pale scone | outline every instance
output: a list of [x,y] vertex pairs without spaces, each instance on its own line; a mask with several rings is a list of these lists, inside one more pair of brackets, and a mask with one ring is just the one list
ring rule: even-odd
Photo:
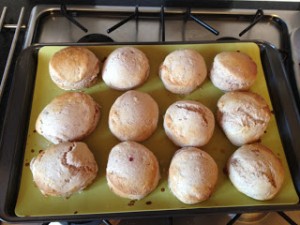
[[49,70],[50,76],[53,81],[56,85],[62,89],[67,90],[76,90],[86,88],[91,86],[95,84],[97,80],[98,75],[100,71],[100,64],[99,60],[93,52],[88,49],[83,47],[79,47],[71,46],[62,49],[54,54],[51,58],[49,64]]
[[283,166],[279,158],[277,158],[273,152],[265,146],[258,144],[251,144],[249,145],[245,145],[236,150],[233,154],[228,161],[227,166],[228,175],[233,185],[242,193],[254,199],[259,200],[268,200],[273,198],[280,190],[282,186],[284,181],[285,173]]
[[212,194],[215,188],[218,178],[218,168],[216,163],[212,157],[207,153],[197,148],[193,147],[184,147],[176,152],[172,159],[169,169],[168,185],[172,193],[182,202],[186,204],[195,204],[207,200]]
[[100,112],[99,105],[94,101],[92,97],[87,94],[79,92],[68,92],[54,98],[42,111],[39,115],[36,121],[36,131],[43,136],[48,140],[55,144],[62,142],[69,141],[79,141],[86,137],[93,132],[97,125],[100,117]]
[[113,147],[109,155],[106,171],[106,176],[108,185],[113,192],[118,196],[135,200],[139,200],[143,198],[153,191],[156,187],[160,178],[159,165],[157,159],[153,153],[148,149],[144,146],[138,143],[129,141],[130,142],[122,142]]
[[215,125],[215,121],[214,116],[210,109],[204,105],[196,101],[186,100],[181,100],[183,101],[178,101],[169,106],[165,114],[163,124],[166,135],[177,145],[182,147],[187,146],[202,146],[208,143],[211,138],[213,134]]
[[210,78],[213,84],[218,88],[224,91],[231,91],[248,90],[254,83],[256,79],[257,75],[257,66],[255,62],[246,54],[241,52],[221,52],[215,56],[210,74]]
[[249,143],[255,142],[261,138],[266,130],[271,117],[271,112],[269,107],[266,101],[259,95],[255,93],[251,92],[228,92],[221,97],[218,101],[217,106],[218,107],[217,114],[217,119],[225,134],[232,144],[239,146]]
[[108,121],[110,130],[119,140],[124,141],[141,141],[145,140],[151,136],[155,130],[156,130],[159,116],[159,110],[158,105],[155,101],[149,94],[138,91],[132,90],[126,92],[117,98],[110,109]]
[[149,61],[145,54],[140,50],[136,48],[132,47],[128,47],[124,47],[118,48],[111,53],[105,61],[102,72],[102,78],[106,85],[114,89],[121,90],[129,90],[134,88],[144,83],[147,79],[149,75],[150,69]]
[[97,175],[98,167],[92,152],[91,152],[86,144],[82,142],[65,142],[57,145],[53,145],[42,151],[35,157],[31,160],[30,167],[33,177],[35,183],[43,195],[48,196],[58,196],[67,197],[77,192],[80,192],[93,182]]
[[162,81],[166,89],[173,93],[178,94],[187,94],[195,90],[199,86],[201,85],[207,76],[207,69],[205,61],[201,54],[194,50],[190,49],[185,49],[179,50],[174,51],[167,55],[159,69],[159,74]]

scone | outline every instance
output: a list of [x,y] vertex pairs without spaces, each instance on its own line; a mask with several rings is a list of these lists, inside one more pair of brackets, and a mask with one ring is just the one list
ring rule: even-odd
[[36,131],[43,136],[48,140],[55,144],[62,142],[69,141],[79,141],[86,137],[93,132],[97,125],[99,120],[100,114],[100,110],[98,104],[94,101],[92,97],[87,94],[78,92],[68,92],[54,98],[42,111],[39,115],[36,122]]
[[157,104],[153,98],[149,94],[133,90],[128,91],[117,98],[110,109],[108,123],[109,121],[109,127],[114,136],[116,136],[119,140],[124,141],[143,141],[150,137],[153,133],[156,130],[159,116],[159,109]]
[[118,196],[135,200],[139,200],[143,198],[155,189],[157,185],[160,178],[159,165],[157,160],[154,154],[148,149],[144,146],[138,143],[129,141],[120,143],[113,147],[109,155],[106,171],[106,176],[108,185],[113,192]]
[[99,60],[92,51],[88,49],[83,47],[78,47],[72,46],[70,47],[64,48],[54,54],[51,58],[49,64],[49,70],[50,76],[53,81],[56,85],[62,89],[67,90],[76,90],[86,88],[92,86],[97,80],[98,75],[100,70],[100,64]]
[[96,178],[98,170],[98,166],[92,153],[84,142],[65,142],[57,145],[53,145],[41,152],[36,157],[31,160],[30,167],[33,177],[35,183],[43,195],[48,196],[58,196],[67,197],[86,188]]
[[210,74],[210,78],[213,84],[218,88],[224,91],[231,91],[248,90],[254,83],[256,79],[257,75],[257,65],[249,56],[244,53],[240,52],[221,52],[215,56]]
[[194,50],[190,49],[185,49],[179,50],[174,51],[167,55],[159,69],[159,74],[162,81],[166,89],[173,93],[178,94],[187,94],[195,90],[199,86],[201,85],[207,76],[207,68],[204,59],[201,54]]
[[141,85],[147,80],[150,71],[150,67],[148,59],[144,53],[140,50],[136,48],[132,47],[122,47],[118,48],[111,53],[106,60],[103,66],[102,74],[102,78],[106,85],[114,89],[121,90],[129,90]]
[[211,138],[212,137],[215,125],[215,121],[213,113],[207,107],[200,103],[196,101],[186,100],[181,100],[183,101],[178,101],[169,106],[165,114],[163,124],[166,135],[177,145],[182,147],[187,146],[202,146],[208,143]]
[[186,204],[195,204],[207,200],[212,194],[216,185],[218,177],[218,168],[216,163],[212,157],[207,153],[197,148],[193,147],[184,147],[176,152],[172,159],[169,169],[168,185],[171,191],[180,201]]
[[236,150],[233,154],[228,161],[227,166],[228,175],[232,183],[237,189],[237,190],[250,197],[257,200],[268,200],[273,198],[280,190],[283,184],[285,173],[283,166],[281,162],[270,149],[260,144],[251,144],[249,145],[245,145]]
[[271,112],[268,105],[264,99],[259,95],[255,93],[251,92],[228,92],[221,97],[218,101],[217,106],[218,107],[217,114],[217,119],[225,134],[232,144],[239,146],[249,143],[255,142],[261,138],[267,128],[271,116]]

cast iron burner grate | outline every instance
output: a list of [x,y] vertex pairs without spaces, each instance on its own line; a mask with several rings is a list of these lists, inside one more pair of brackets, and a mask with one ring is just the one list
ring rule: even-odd
[[77,41],[78,43],[95,42],[114,42],[114,40],[108,36],[101,34],[90,34],[86,35],[81,38]]
[[[185,15],[185,22],[186,22],[190,19],[191,19],[203,27],[210,32],[217,36],[221,33],[220,32],[205,22],[200,18],[191,13],[191,8],[187,7]],[[108,34],[116,30],[120,27],[124,25],[131,20],[135,19],[137,23],[140,14],[138,4],[137,6],[136,4],[134,13],[133,13],[122,20],[113,26],[107,29]],[[239,33],[240,38],[242,36],[252,28],[260,21],[264,18],[264,13],[262,9],[258,9],[253,18],[250,24],[243,30]],[[88,32],[88,29],[77,21],[72,15],[68,13],[67,7],[62,1],[61,6],[61,12],[63,16],[64,16],[71,22],[79,28],[85,32]],[[161,9],[159,15],[161,26],[161,39],[164,43],[165,39],[165,14],[164,10],[165,6],[161,4]],[[92,43],[93,42],[98,39],[94,38],[98,34],[90,34]],[[88,41],[91,39],[85,38],[85,36],[84,36],[82,41],[79,40],[79,42],[82,42],[86,40]],[[103,37],[106,37],[108,41],[111,41],[108,36],[103,35]],[[102,40],[101,37],[100,40]]]

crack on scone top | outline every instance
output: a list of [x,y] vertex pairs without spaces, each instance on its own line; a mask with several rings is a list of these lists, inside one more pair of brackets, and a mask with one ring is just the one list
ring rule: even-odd
[[205,110],[203,109],[199,106],[198,107],[196,106],[181,105],[177,104],[176,107],[180,109],[186,109],[187,111],[191,111],[197,113],[201,115],[206,125],[207,123],[208,125],[208,121],[206,117],[205,116]]
[[[247,170],[246,172],[244,168],[242,165],[242,164],[239,159],[235,158],[234,158],[232,159],[231,159],[230,163],[232,166],[236,171],[239,175],[241,177],[245,180],[244,181],[248,183],[247,181],[248,181],[247,175],[246,177],[245,174],[247,174]],[[230,175],[230,170],[228,170],[228,175]]]
[[266,177],[267,177],[268,180],[271,185],[276,189],[277,187],[276,182],[272,173],[268,173],[264,172],[262,174]]
[[82,170],[83,170],[87,171],[92,172],[92,171],[89,166],[81,166],[77,167],[73,165],[68,163],[67,160],[67,154],[72,151],[73,151],[76,145],[74,142],[71,146],[69,146],[68,150],[65,152],[64,153],[61,161],[62,165],[68,168],[69,168],[71,175],[73,176],[75,175]]
[[[235,158],[231,160],[231,164],[235,169],[240,176],[243,177],[245,182],[247,182],[250,180],[251,176],[254,176],[258,178],[261,177],[265,177],[267,178],[269,183],[276,189],[277,187],[276,182],[272,173],[269,171],[263,172],[265,171],[259,171],[258,167],[262,167],[262,164],[261,166],[257,166],[258,168],[251,172],[250,171],[246,171],[242,164],[238,159]],[[253,152],[255,151],[250,150]],[[267,167],[268,169],[270,168],[268,167]],[[246,175],[248,174],[249,176]]]
[[245,109],[241,107],[238,107],[236,111],[240,113],[245,115],[248,120],[246,121],[242,121],[244,126],[250,123],[248,122],[251,121],[255,124],[254,125],[260,124],[261,125],[265,125],[265,123],[266,123],[264,119],[256,118],[255,118],[253,114],[250,113]]
[[255,154],[256,157],[259,157],[260,153],[259,155],[260,151],[257,149],[250,149],[250,151],[254,154]]
[[275,174],[271,171],[273,171],[272,166],[273,168],[272,163],[263,161],[260,163],[264,165],[261,165],[261,167],[265,167],[266,169],[266,170],[261,172],[261,176],[266,177],[268,181],[274,189],[277,189],[277,183],[275,178]]

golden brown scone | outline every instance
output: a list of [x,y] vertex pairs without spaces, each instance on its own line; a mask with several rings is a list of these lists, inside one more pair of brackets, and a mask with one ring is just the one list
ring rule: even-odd
[[50,76],[53,81],[56,85],[62,89],[67,90],[76,90],[86,88],[94,85],[97,80],[98,75],[100,70],[99,61],[93,52],[88,49],[83,47],[78,47],[73,46],[64,48],[54,54],[51,58],[49,64],[49,70]]
[[255,93],[251,92],[228,92],[221,97],[218,101],[217,105],[218,109],[217,114],[217,119],[225,134],[233,145],[240,146],[245,144],[254,142],[260,139],[266,130],[271,116],[271,112],[268,105],[264,99],[259,95]]
[[195,90],[199,86],[201,85],[207,76],[207,70],[206,65],[204,59],[201,54],[194,50],[190,49],[185,49],[179,50],[174,51],[167,55],[164,61],[160,67],[159,72],[160,77],[166,89],[173,93],[178,94],[187,94]]
[[212,137],[215,125],[215,121],[213,113],[207,107],[200,103],[196,101],[186,100],[181,100],[183,101],[178,101],[169,106],[165,114],[163,126],[168,137],[177,145],[182,147],[187,146],[202,146],[208,143],[211,138]]
[[117,195],[122,197],[131,199],[138,200],[143,198],[155,189],[157,185],[160,178],[159,165],[157,160],[154,154],[148,149],[144,146],[138,143],[129,141],[130,142],[122,142],[113,147],[109,155],[106,171],[106,176],[108,185],[113,192]]
[[224,91],[229,91],[248,90],[254,83],[256,79],[257,75],[257,65],[249,56],[244,53],[240,52],[221,52],[215,56],[210,74],[210,78],[213,84],[218,88]]
[[141,141],[145,140],[153,134],[157,127],[159,113],[159,109],[157,104],[153,98],[149,94],[145,93],[139,91],[131,90],[118,97],[113,104],[110,110],[109,115],[109,127],[111,131],[119,140],[124,141]]
[[36,122],[36,131],[43,136],[48,140],[55,144],[62,142],[69,141],[79,141],[86,137],[93,132],[97,125],[100,117],[100,112],[99,105],[94,101],[92,97],[87,94],[79,92],[68,92],[54,98],[42,111],[39,115]]
[[38,156],[31,160],[30,167],[33,177],[35,183],[44,196],[58,196],[67,197],[86,188],[96,178],[98,170],[98,166],[92,153],[84,142],[65,142],[57,145],[53,145],[47,149],[39,153]]
[[140,50],[136,48],[132,47],[122,47],[113,51],[108,57],[105,62],[103,66],[102,74],[102,78],[106,85],[114,89],[121,90],[129,90],[134,88],[144,83],[147,79],[150,71],[150,67],[148,59],[144,53]]
[[216,163],[210,155],[203,151],[197,148],[193,147],[185,147],[178,150],[173,157],[170,166],[169,171],[168,184],[170,189],[175,196],[181,201],[186,204],[195,204],[207,200],[212,194],[216,185],[218,177],[218,168]]
[[230,179],[233,184],[239,191],[248,196],[254,199],[259,200],[268,200],[273,198],[280,190],[283,184],[285,173],[283,166],[281,162],[270,149],[260,144],[252,144],[248,145],[245,145],[236,150],[233,154],[228,161],[227,165],[228,175]]

